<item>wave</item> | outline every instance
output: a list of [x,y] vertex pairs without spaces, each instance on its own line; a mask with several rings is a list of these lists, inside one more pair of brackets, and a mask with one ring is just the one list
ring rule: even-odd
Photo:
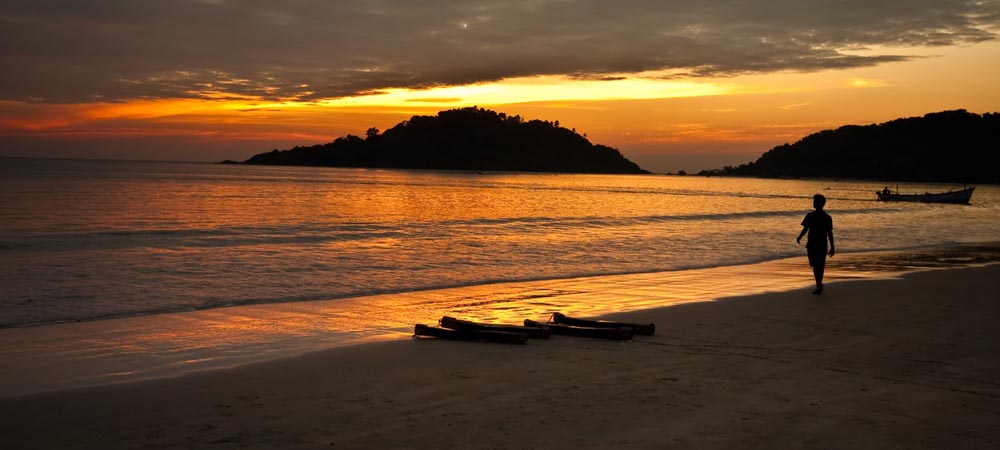
[[330,243],[334,242],[455,236],[472,232],[493,232],[506,229],[511,233],[527,231],[537,228],[547,228],[563,231],[576,228],[616,228],[656,223],[702,221],[738,220],[750,218],[787,217],[799,216],[800,212],[769,211],[725,214],[660,215],[616,218],[594,217],[561,218],[553,217],[472,219],[435,222],[406,222],[391,224],[364,223],[327,225],[323,224],[309,224],[245,227],[223,227],[199,229],[130,229],[76,233],[29,236],[20,239],[0,241],[0,250],[54,250],[109,249],[152,247],[215,247],[257,245],[288,245]]
[[[193,229],[125,229],[76,233],[32,235],[21,238],[0,241],[0,251],[56,251],[143,248],[200,248],[271,245],[311,245],[350,242],[379,241],[389,239],[439,239],[458,236],[503,234],[512,236],[542,230],[565,232],[595,228],[612,230],[649,225],[695,222],[718,223],[759,219],[790,218],[794,222],[805,213],[801,210],[782,211],[757,211],[703,214],[682,214],[615,217],[592,216],[572,217],[518,217],[463,219],[432,222],[360,223],[307,223],[291,225],[220,227]],[[903,211],[864,208],[836,211],[837,215],[898,214]]]
[[[523,276],[489,277],[468,281],[422,281],[406,287],[360,289],[295,296],[249,297],[240,299],[222,298],[196,305],[147,307],[140,311],[122,311],[110,313],[98,313],[79,311],[74,315],[51,316],[44,318],[0,321],[0,329],[75,322],[85,322],[117,318],[142,316],[255,305],[320,301],[334,301],[368,296],[407,293],[503,283],[536,281],[680,271],[748,265],[804,256],[797,250],[771,254],[766,256],[750,255],[715,263],[691,263],[667,267],[659,266],[638,267],[627,270],[575,271],[546,276]],[[1000,241],[985,241],[976,243],[942,243],[931,245],[916,245],[848,252],[854,256],[845,261],[843,256],[829,262],[841,272],[860,272],[905,271],[932,268],[963,267],[997,263],[1000,259]]]
[[486,285],[502,283],[567,279],[587,277],[609,276],[690,270],[751,264],[791,257],[795,254],[789,253],[766,258],[748,258],[730,261],[724,264],[693,264],[667,267],[657,266],[618,271],[575,271],[562,273],[552,276],[526,276],[488,277],[467,281],[423,281],[410,286],[390,288],[358,289],[347,291],[334,291],[301,296],[255,297],[235,299],[229,298],[206,301],[197,305],[146,307],[139,311],[121,311],[109,313],[97,313],[81,310],[71,315],[67,314],[24,320],[0,320],[0,329],[24,327],[64,323],[86,322],[118,318],[143,316],[255,305],[320,301],[332,301],[377,295],[386,295]]

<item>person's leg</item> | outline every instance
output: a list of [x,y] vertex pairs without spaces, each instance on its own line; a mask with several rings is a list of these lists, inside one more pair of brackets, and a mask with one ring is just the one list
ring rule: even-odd
[[823,289],[823,281],[825,266],[825,261],[823,261],[814,265],[814,275],[816,282],[816,287],[817,293],[821,293]]
[[812,293],[819,295],[823,289],[822,279],[823,280],[825,265],[825,255],[826,257],[825,249],[809,249],[808,253],[810,265],[812,267],[816,284],[816,288]]

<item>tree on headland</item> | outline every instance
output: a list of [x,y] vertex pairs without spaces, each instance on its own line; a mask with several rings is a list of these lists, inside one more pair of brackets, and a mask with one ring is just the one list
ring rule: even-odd
[[793,144],[780,145],[763,154],[758,160],[738,166],[699,172],[703,175],[724,175],[755,176],[772,178],[793,177],[863,178],[864,179],[992,183],[1000,182],[1000,113],[973,114],[961,109],[927,114],[921,117],[899,119],[883,123],[863,126],[851,125],[812,134]]
[[364,139],[351,135],[338,138],[331,143],[258,154],[244,162],[250,164],[267,164],[447,170],[558,172],[593,173],[648,173],[613,148],[589,142],[586,138],[554,122],[522,119],[518,114],[513,116],[475,107],[440,111],[434,116],[414,116],[380,133],[377,128],[369,128]]

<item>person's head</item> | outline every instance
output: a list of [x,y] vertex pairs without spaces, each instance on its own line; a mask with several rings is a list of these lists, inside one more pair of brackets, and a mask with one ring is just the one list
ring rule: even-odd
[[816,194],[813,198],[813,204],[815,209],[819,210],[823,208],[825,206],[826,200],[825,196],[821,194]]

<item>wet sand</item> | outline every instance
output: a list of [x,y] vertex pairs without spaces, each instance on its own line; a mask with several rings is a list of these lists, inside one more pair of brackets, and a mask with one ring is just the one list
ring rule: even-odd
[[[644,449],[679,448],[788,448],[833,449],[909,448],[976,449],[997,447],[1000,437],[1000,315],[1000,265],[919,272],[892,279],[831,282],[822,297],[811,296],[807,288],[633,312],[613,317],[657,323],[658,335],[623,343],[561,336],[523,346],[409,339],[344,347],[230,369],[195,373],[181,377],[0,399],[0,434],[7,449],[97,448],[379,448],[609,448]],[[638,295],[667,295],[657,285],[634,285]]]
[[[803,288],[813,283],[803,256],[753,264],[659,272],[509,282],[318,301],[265,304],[30,327],[0,329],[0,398],[43,392],[178,376],[205,370],[215,370],[366,342],[404,339],[411,335],[414,323],[432,322],[445,315],[497,323],[517,323],[526,318],[545,320],[554,311],[584,317]],[[843,253],[828,261],[827,282],[892,277],[909,271],[986,264],[1000,261],[1000,243],[900,251]]]

